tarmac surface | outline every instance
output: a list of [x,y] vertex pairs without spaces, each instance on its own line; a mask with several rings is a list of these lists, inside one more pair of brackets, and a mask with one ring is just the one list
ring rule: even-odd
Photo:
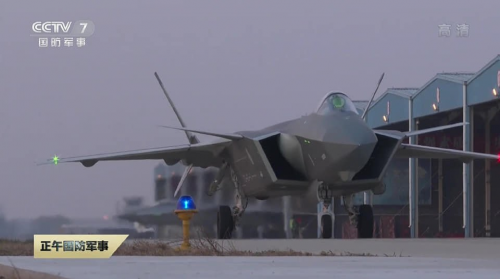
[[257,251],[276,249],[285,250],[290,249],[318,253],[322,251],[330,251],[338,253],[367,253],[379,255],[379,257],[206,257],[115,257],[105,260],[87,260],[75,259],[61,260],[35,259],[30,257],[6,257],[0,257],[0,264],[10,265],[10,261],[19,268],[60,275],[67,278],[83,279],[90,278],[126,279],[163,278],[242,278],[326,278],[350,276],[354,278],[388,278],[403,277],[407,279],[452,278],[457,279],[474,277],[476,279],[499,278],[500,270],[500,239],[393,239],[347,240],[335,239],[333,240],[232,240],[232,245],[237,249]]

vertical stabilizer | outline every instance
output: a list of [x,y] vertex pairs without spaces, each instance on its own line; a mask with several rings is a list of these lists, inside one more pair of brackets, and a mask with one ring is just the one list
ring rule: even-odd
[[[168,94],[157,72],[154,73],[154,74],[159,83],[160,86],[163,92],[170,104],[180,123],[182,127],[186,128],[186,126],[175,106],[172,100]],[[195,144],[200,142],[197,137],[190,132],[189,131],[185,131],[187,137],[190,144]]]
[[[160,86],[164,94],[168,100],[181,125],[184,129],[186,126],[175,106],[173,102],[167,92],[157,72],[154,73],[154,74],[159,83]],[[174,196],[175,198],[183,185],[185,179],[194,166],[191,164],[185,168],[182,178],[179,183],[175,191]],[[190,144],[195,144],[200,143],[199,139],[189,131],[185,130],[184,131]]]

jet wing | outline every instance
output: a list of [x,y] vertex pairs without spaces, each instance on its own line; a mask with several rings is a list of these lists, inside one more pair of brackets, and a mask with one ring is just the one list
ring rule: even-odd
[[395,157],[404,158],[420,158],[453,159],[458,159],[465,163],[467,163],[474,159],[484,159],[499,160],[500,156],[499,155],[480,153],[449,149],[417,145],[402,144],[396,152]]
[[397,130],[384,130],[374,129],[374,132],[380,134],[390,137],[399,139],[400,138],[411,137],[434,132],[459,127],[463,127],[464,125],[468,125],[467,121],[466,123],[458,123],[447,125],[435,127],[427,129],[417,130],[413,131],[401,132]]
[[[134,160],[164,160],[167,165],[173,165],[182,160],[188,164],[186,165],[192,164],[196,167],[200,167],[204,168],[209,167],[219,167],[222,163],[222,158],[219,156],[226,147],[232,143],[232,141],[225,140],[212,143],[204,143],[180,145],[176,146],[164,147],[136,150],[121,152],[101,154],[78,157],[59,158],[57,163],[72,162],[80,162],[86,167],[91,167],[99,161],[111,161]],[[50,162],[44,163],[45,164],[53,163],[51,159]]]

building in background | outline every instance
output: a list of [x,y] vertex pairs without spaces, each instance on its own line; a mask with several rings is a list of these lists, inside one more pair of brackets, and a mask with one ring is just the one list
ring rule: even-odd
[[[235,188],[229,178],[225,178],[222,183],[224,187],[212,196],[205,195],[208,187],[214,180],[217,173],[217,168],[193,168],[188,175],[178,196],[174,199],[174,193],[186,166],[179,163],[171,166],[160,163],[154,168],[154,195],[155,205],[120,215],[122,219],[132,222],[137,222],[145,226],[155,226],[157,238],[177,238],[181,236],[181,223],[173,212],[176,206],[177,198],[183,195],[188,195],[193,198],[199,211],[191,223],[198,230],[192,230],[193,235],[200,231],[206,236],[215,237],[216,231],[217,213],[219,205],[234,205]],[[241,222],[241,227],[235,231],[235,238],[280,238],[285,237],[283,213],[283,199],[277,198],[264,201],[249,199],[245,215]],[[303,222],[310,225],[311,237],[315,237],[316,222]],[[315,214],[308,214],[310,219],[315,221],[316,204],[312,204],[311,211]],[[304,206],[302,199],[294,199],[294,206]],[[303,214],[305,219],[309,218],[307,214]]]
[[[377,227],[375,235],[379,237],[449,237],[453,236],[496,237],[500,236],[500,203],[495,203],[495,197],[500,195],[500,165],[490,160],[477,160],[465,165],[460,160],[443,158],[429,159],[421,158],[415,161],[414,168],[410,173],[408,159],[395,159],[391,165],[384,180],[387,188],[386,194],[372,197]],[[378,129],[392,129],[403,131],[424,129],[462,122],[469,122],[466,126],[421,135],[415,138],[417,144],[434,147],[498,154],[500,149],[500,54],[480,68],[470,72],[445,72],[437,73],[421,86],[400,88],[389,88],[372,103],[366,115],[367,122],[370,127]],[[336,206],[337,235],[350,237],[348,220],[338,199]],[[412,195],[416,200],[412,211],[417,218],[409,230],[409,180],[413,181],[416,194]],[[357,203],[361,203],[363,198],[360,193]]]
[[121,203],[119,201],[116,206],[117,216],[112,216],[106,215],[101,218],[86,218],[72,219],[71,223],[62,225],[59,230],[59,233],[66,234],[127,234],[129,235],[128,239],[146,238],[150,238],[154,237],[154,230],[143,227],[138,224],[129,222],[116,217],[119,215],[137,211],[145,207],[143,203],[143,197],[135,196],[130,197],[124,197]]

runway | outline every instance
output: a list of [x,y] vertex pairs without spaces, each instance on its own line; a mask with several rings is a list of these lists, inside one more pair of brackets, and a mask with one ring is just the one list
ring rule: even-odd
[[[259,277],[266,278],[305,278],[313,276],[317,278],[330,278],[335,277],[374,278],[403,277],[407,279],[420,278],[452,278],[457,279],[474,277],[478,279],[498,278],[500,271],[500,240],[494,239],[383,239],[361,240],[337,240],[232,240],[234,248],[257,251],[279,248],[283,250],[290,249],[317,252],[328,250],[335,252],[366,253],[376,254],[381,257],[113,257],[107,260],[57,260],[35,259],[31,257],[10,257],[11,261],[19,268],[60,275],[67,278],[83,279],[92,278],[126,279],[165,278],[214,278],[221,279],[238,277],[242,279]],[[0,257],[0,264],[10,265],[8,257]]]

